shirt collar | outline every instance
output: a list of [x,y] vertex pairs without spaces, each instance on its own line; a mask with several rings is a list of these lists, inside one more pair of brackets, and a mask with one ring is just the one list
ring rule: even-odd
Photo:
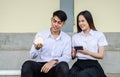
[[[60,39],[61,41],[62,37],[63,32],[61,30],[60,33],[56,40],[59,40]],[[50,38],[54,36],[52,35],[50,30],[50,29],[49,29],[47,37]]]
[[[88,35],[94,35],[94,30],[90,29],[90,30]],[[84,35],[85,35],[83,31],[79,34]]]

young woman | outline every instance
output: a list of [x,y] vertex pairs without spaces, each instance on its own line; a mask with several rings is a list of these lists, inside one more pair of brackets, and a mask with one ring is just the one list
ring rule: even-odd
[[[77,33],[72,36],[72,58],[77,58],[77,61],[75,62],[70,70],[70,74],[69,74],[70,76],[68,77],[106,77],[106,76],[101,66],[97,60],[98,59],[103,59],[104,53],[104,46],[108,45],[107,44],[106,38],[105,37],[103,33],[96,30],[91,13],[89,11],[85,10],[85,11],[80,12],[77,17]],[[75,46],[81,46],[84,48],[82,49],[75,49]]]

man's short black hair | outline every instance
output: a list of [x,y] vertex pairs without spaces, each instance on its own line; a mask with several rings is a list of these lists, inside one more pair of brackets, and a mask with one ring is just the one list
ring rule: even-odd
[[62,21],[66,21],[67,20],[67,16],[65,12],[61,10],[58,10],[53,13],[53,17],[56,16]]

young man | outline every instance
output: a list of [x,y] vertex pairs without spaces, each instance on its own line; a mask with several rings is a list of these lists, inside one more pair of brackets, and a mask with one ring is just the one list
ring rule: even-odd
[[61,10],[59,10],[54,12],[52,17],[51,20],[51,26],[49,30],[41,31],[43,32],[38,32],[35,37],[41,37],[43,39],[41,43],[36,43],[34,42],[30,51],[30,55],[32,59],[38,58],[38,61],[32,61],[30,60],[25,62],[22,67],[21,72],[21,77],[68,77],[69,69],[68,63],[66,62],[69,62],[71,58],[71,40],[70,36],[69,36],[61,30],[64,25],[65,25],[65,21],[67,20],[67,16],[65,12]]

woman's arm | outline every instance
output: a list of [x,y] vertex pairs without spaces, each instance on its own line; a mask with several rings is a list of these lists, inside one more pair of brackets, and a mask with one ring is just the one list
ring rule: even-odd
[[103,59],[104,55],[104,46],[100,46],[98,50],[98,53],[92,52],[88,50],[84,49],[85,50],[78,50],[79,53],[82,53],[86,55],[89,55],[95,58],[99,59]]

